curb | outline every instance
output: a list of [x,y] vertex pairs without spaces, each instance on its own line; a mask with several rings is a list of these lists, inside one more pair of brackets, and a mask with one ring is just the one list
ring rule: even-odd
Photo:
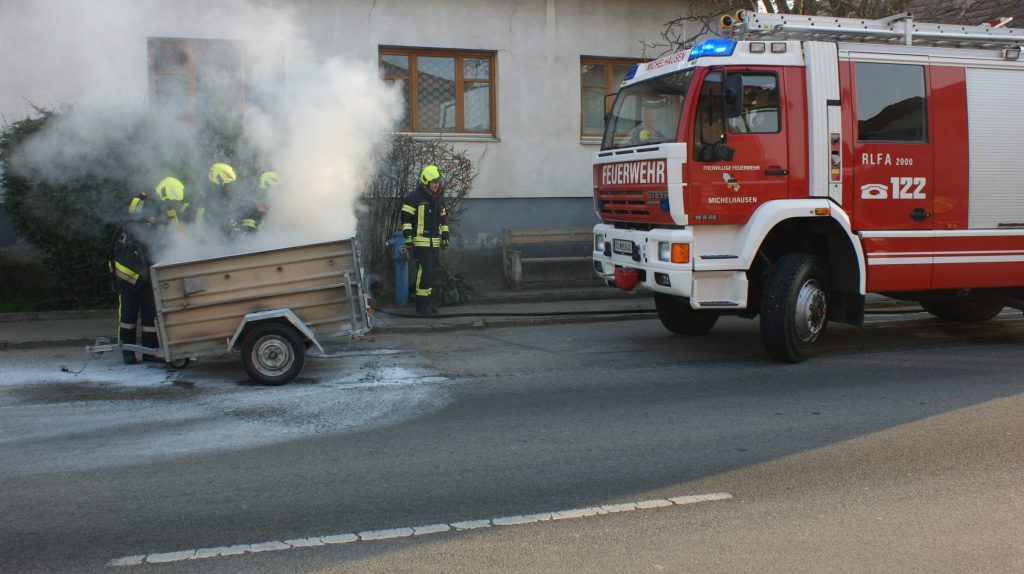
[[480,293],[469,303],[473,305],[500,304],[538,303],[571,301],[626,300],[633,298],[649,298],[649,296],[639,292],[626,292],[610,288],[598,288],[578,291],[525,291],[496,294]]
[[0,341],[0,351],[11,350],[27,350],[43,348],[63,347],[82,346],[84,352],[84,347],[95,343],[95,338],[70,338],[69,339],[25,340]]
[[[446,322],[444,314],[433,318],[415,319],[399,318],[396,325],[389,319],[382,320],[377,319],[368,334],[395,334],[449,332],[490,328],[506,328],[566,324],[580,324],[617,321],[648,320],[658,317],[654,308],[630,310],[629,314],[616,310],[610,311],[606,314],[595,313],[586,315],[556,315],[532,317],[494,317],[468,318],[455,322]],[[0,350],[27,350],[40,348],[85,346],[95,344],[95,337],[86,338],[77,336],[61,339],[0,340]],[[32,313],[0,314],[0,322],[16,320],[8,318],[15,315],[24,317],[20,321],[98,318],[109,318],[113,311],[106,310]],[[896,301],[873,301],[866,312],[890,313],[908,311],[912,308],[919,308],[918,304]],[[568,295],[565,300],[580,300]],[[382,316],[386,310],[380,309]]]
[[388,325],[379,323],[373,326],[370,333],[391,333],[395,334],[410,333],[445,332],[491,328],[522,327],[561,324],[575,324],[618,321],[641,320],[656,318],[656,311],[652,309],[648,312],[637,312],[625,314],[612,311],[607,314],[601,314],[570,316],[528,317],[530,318],[515,317],[506,319],[496,318],[487,318],[470,322],[450,323],[444,323],[444,316],[440,315],[435,319],[423,319],[421,323],[402,325]]
[[116,307],[111,309],[76,310],[74,311],[49,311],[27,312],[0,313],[0,323],[11,322],[65,320],[105,318],[117,318],[117,311]]
[[[635,320],[656,317],[656,311],[651,309],[649,313],[640,312],[627,314],[612,312],[608,314],[598,314],[578,316],[558,316],[519,318],[490,318],[453,323],[445,323],[443,314],[435,319],[424,319],[414,324],[384,324],[377,322],[367,334],[396,334],[446,332],[487,328],[501,328],[564,324]],[[20,340],[0,341],[0,351],[9,350],[27,350],[40,348],[86,346],[94,344],[95,338],[74,337],[65,339],[33,340]]]

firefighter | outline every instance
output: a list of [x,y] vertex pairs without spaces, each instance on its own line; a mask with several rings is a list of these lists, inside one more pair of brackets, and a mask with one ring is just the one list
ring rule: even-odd
[[199,198],[189,197],[184,199],[178,204],[177,211],[177,220],[180,225],[178,227],[202,222],[205,211],[204,203],[202,200],[202,193]]
[[646,123],[642,123],[637,125],[634,129],[630,131],[628,136],[631,144],[645,144],[652,140],[662,141],[666,138],[657,130]]
[[274,171],[265,171],[261,173],[259,180],[259,188],[262,190],[268,190],[280,184],[280,177],[278,173]]
[[406,197],[402,206],[400,215],[405,245],[411,246],[416,263],[415,296],[417,314],[424,316],[436,315],[436,310],[431,307],[435,273],[439,260],[439,250],[447,248],[449,241],[449,229],[446,222],[447,216],[440,187],[442,175],[436,166],[429,165],[423,168],[417,188]]
[[275,171],[265,171],[260,174],[257,189],[241,209],[241,216],[237,223],[240,231],[247,233],[254,233],[261,229],[267,213],[267,197],[269,190],[280,183],[280,176]]
[[[140,193],[131,200],[128,210],[129,220],[116,231],[111,251],[110,267],[118,285],[119,299],[119,321],[118,340],[124,344],[135,344],[137,340],[136,322],[140,315],[142,328],[141,345],[150,348],[157,348],[156,311],[153,292],[148,273],[149,253],[145,242],[152,242],[170,226],[180,228],[181,223],[177,213],[179,205],[184,200],[185,188],[181,181],[171,176],[160,181],[154,189],[155,197],[151,199],[145,192]],[[123,359],[126,364],[136,364],[135,351],[122,350]],[[144,360],[158,360],[151,355],[144,354]]]
[[178,213],[183,205],[189,205],[183,202],[185,194],[184,184],[175,177],[167,177],[160,181],[154,189],[156,199],[147,203],[150,195],[143,191],[134,196],[129,205],[128,212],[132,223],[141,223],[147,226],[155,226],[160,227],[169,224],[180,230],[181,222]]
[[210,184],[205,192],[202,210],[202,217],[209,220],[226,236],[230,237],[238,229],[238,223],[232,212],[232,185],[238,179],[235,170],[227,163],[218,162],[211,165],[208,176]]

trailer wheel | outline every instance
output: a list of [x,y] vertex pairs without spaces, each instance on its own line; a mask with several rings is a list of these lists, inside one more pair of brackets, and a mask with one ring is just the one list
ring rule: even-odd
[[943,321],[965,323],[980,323],[992,319],[1002,311],[1003,305],[968,299],[948,299],[946,300],[928,300],[920,302],[922,309]]
[[655,293],[655,301],[659,319],[668,330],[679,335],[693,336],[707,334],[717,322],[719,315],[717,311],[702,311],[694,310],[686,299],[661,293]]
[[302,337],[290,326],[278,323],[265,323],[255,327],[245,337],[241,349],[243,366],[246,372],[253,380],[266,385],[283,385],[295,378],[304,366],[305,352],[305,345]]
[[177,359],[170,362],[169,364],[172,368],[177,369],[183,369],[187,367],[190,363],[190,358],[185,358],[181,359]]
[[827,326],[828,298],[824,286],[824,274],[815,257],[805,254],[787,254],[772,265],[765,283],[761,312],[761,335],[763,348],[769,356],[780,361],[794,363],[805,360],[813,354],[815,344]]

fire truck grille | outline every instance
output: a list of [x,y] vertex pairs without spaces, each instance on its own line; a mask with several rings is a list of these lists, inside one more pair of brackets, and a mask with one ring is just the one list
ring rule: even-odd
[[603,220],[612,221],[647,222],[671,222],[671,217],[669,213],[661,209],[660,202],[646,202],[644,191],[630,191],[602,191],[597,194],[597,200],[598,210]]

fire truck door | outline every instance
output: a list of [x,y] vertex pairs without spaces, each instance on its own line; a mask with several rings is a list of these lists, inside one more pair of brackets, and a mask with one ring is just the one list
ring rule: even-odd
[[[783,74],[776,68],[759,68],[755,70],[728,70],[724,83],[721,69],[708,72],[704,78],[693,119],[692,140],[687,182],[688,205],[692,223],[744,223],[759,205],[767,201],[788,197],[789,170],[786,126],[779,103],[784,100]],[[724,95],[726,90],[730,92],[727,99]],[[730,149],[732,157],[727,157]]]
[[849,71],[853,81],[855,105],[853,127],[853,227],[862,237],[868,268],[867,291],[903,291],[929,289],[932,284],[934,241],[932,234],[934,193],[933,152],[929,129],[924,65],[855,62]]
[[929,139],[924,67],[919,65],[857,62],[853,67],[856,107],[853,154],[854,170],[854,226],[858,231],[879,230],[931,230],[933,205],[933,147]]

